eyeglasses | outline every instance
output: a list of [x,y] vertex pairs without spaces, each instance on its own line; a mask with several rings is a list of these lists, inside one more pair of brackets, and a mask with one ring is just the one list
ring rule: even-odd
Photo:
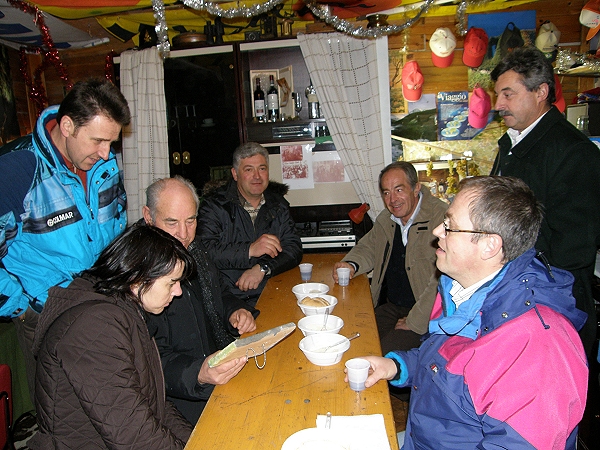
[[463,233],[482,234],[486,235],[495,234],[488,232],[484,231],[470,230],[452,229],[448,227],[447,220],[449,219],[445,218],[443,222],[443,227],[446,235],[448,232]]

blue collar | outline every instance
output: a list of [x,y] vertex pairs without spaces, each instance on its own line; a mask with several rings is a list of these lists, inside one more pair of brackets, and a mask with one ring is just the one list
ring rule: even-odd
[[441,316],[430,321],[429,326],[429,332],[432,334],[440,334],[464,336],[474,340],[479,336],[481,325],[481,309],[488,293],[502,280],[511,262],[508,262],[495,277],[483,285],[466,301],[457,309],[449,293],[452,283],[452,279],[446,275],[442,275],[439,284],[439,290],[442,297],[442,304],[443,312]]

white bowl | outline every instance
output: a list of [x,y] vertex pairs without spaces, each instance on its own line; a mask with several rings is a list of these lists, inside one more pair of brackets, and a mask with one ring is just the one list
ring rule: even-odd
[[292,292],[293,292],[298,300],[300,300],[306,297],[312,297],[321,296],[329,291],[329,286],[325,284],[321,283],[303,283],[297,285],[292,288]]
[[[350,342],[346,337],[338,334],[322,333],[320,334],[315,334],[304,337],[299,343],[299,347],[303,352],[309,361],[314,364],[320,366],[328,366],[336,364],[340,362],[345,351],[349,350]],[[333,345],[333,347],[326,349],[326,347]]]
[[322,315],[326,313],[326,310],[329,310],[329,314],[331,314],[338,302],[337,298],[333,296],[325,294],[322,294],[317,297],[322,298],[328,302],[329,302],[329,306],[324,306],[318,307],[305,305],[301,303],[304,298],[296,301],[298,305],[306,316],[317,315]]
[[[324,315],[308,315],[298,321],[298,327],[305,336],[322,333],[339,333],[344,324],[343,319],[332,315],[328,315],[326,323],[324,320]],[[326,329],[322,330],[324,323]]]

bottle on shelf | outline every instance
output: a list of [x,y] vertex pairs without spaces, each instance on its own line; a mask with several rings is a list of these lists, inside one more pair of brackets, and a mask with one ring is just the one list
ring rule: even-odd
[[587,136],[590,136],[589,127],[589,117],[584,115],[585,116],[579,116],[577,120],[577,127],[579,131],[580,131]]
[[274,76],[270,74],[270,85],[269,89],[267,93],[267,102],[268,120],[272,122],[277,122],[279,118],[279,105],[278,92],[275,86]]
[[312,83],[312,80],[310,80],[310,85],[306,88],[305,92],[308,102],[308,113],[309,119],[315,119],[320,117],[320,111],[319,104],[315,89]]
[[256,88],[254,91],[254,108],[255,118],[260,122],[266,122],[265,97],[264,91],[261,88],[260,82],[260,78],[256,76]]

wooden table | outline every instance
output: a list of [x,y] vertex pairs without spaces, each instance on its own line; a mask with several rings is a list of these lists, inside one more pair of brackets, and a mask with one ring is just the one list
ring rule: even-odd
[[[329,293],[339,299],[332,314],[341,317],[345,323],[340,333],[346,336],[358,331],[362,336],[353,340],[349,349],[337,365],[322,367],[311,364],[298,347],[303,333],[298,329],[266,353],[266,367],[260,370],[251,358],[239,374],[225,385],[216,386],[213,393],[188,442],[185,450],[253,450],[279,450],[286,439],[299,430],[316,426],[316,417],[329,411],[335,415],[383,414],[391,450],[398,450],[395,428],[387,383],[380,381],[374,386],[359,393],[352,391],[344,381],[344,361],[362,355],[381,355],[380,346],[367,277],[363,275],[351,280],[349,286],[341,287],[334,283],[331,275],[333,264],[342,258],[343,254],[305,254],[302,262],[313,262],[313,273],[311,281],[330,285]],[[269,280],[257,304],[260,314],[257,320],[257,333],[290,322],[297,323],[303,316],[290,289],[301,282],[299,269],[295,268]],[[262,364],[262,355],[257,361]]]

